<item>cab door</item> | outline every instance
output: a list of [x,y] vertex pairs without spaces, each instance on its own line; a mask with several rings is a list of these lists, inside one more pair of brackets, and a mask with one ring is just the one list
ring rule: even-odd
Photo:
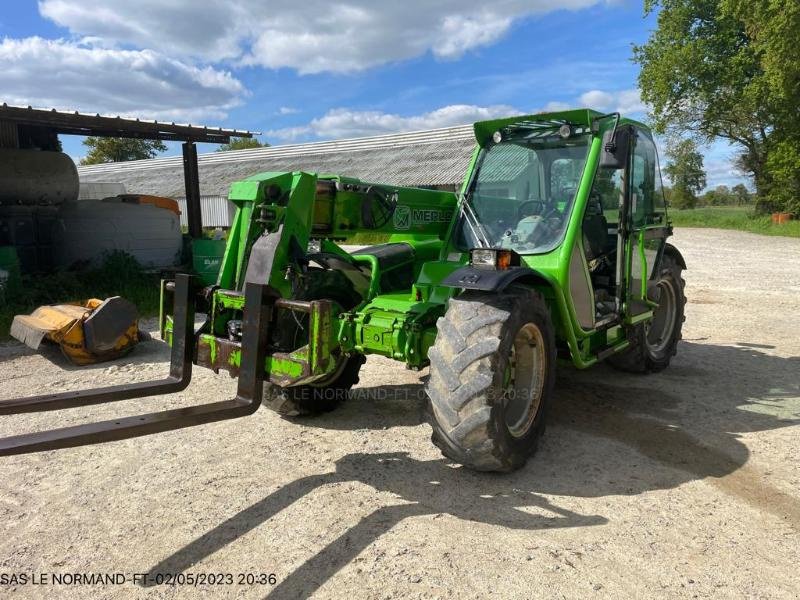
[[623,314],[626,322],[635,322],[651,311],[658,301],[658,288],[657,283],[660,264],[667,238],[671,233],[668,222],[656,147],[649,133],[634,127],[630,158],[628,183],[625,195],[623,216],[626,227],[624,243],[625,249],[625,294]]

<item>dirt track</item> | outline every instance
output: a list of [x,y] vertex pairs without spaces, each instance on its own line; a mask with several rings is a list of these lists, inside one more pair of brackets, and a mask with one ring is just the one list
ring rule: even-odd
[[[550,425],[536,457],[521,471],[508,476],[478,474],[446,464],[429,441],[420,376],[377,357],[368,361],[355,397],[336,413],[305,421],[286,421],[264,410],[249,418],[99,446],[0,459],[0,573],[107,572],[276,573],[278,585],[176,586],[35,587],[29,584],[0,588],[1,597],[117,598],[138,597],[191,598],[199,597],[443,598],[730,597],[794,598],[800,583],[800,240],[762,237],[746,233],[684,229],[673,239],[687,259],[687,320],[678,355],[667,372],[649,377],[624,375],[604,367],[584,372],[561,368]],[[158,341],[138,347],[130,362],[75,371],[54,353],[42,357],[15,343],[0,347],[0,397],[148,378],[164,371],[167,349]],[[92,409],[0,418],[0,435],[79,423],[89,415],[104,419],[234,396],[235,381],[201,370],[188,390],[171,398],[130,401]]]

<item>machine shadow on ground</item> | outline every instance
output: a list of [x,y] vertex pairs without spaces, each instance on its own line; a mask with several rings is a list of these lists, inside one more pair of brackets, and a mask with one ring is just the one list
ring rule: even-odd
[[[373,542],[405,518],[446,513],[456,518],[523,530],[604,525],[612,516],[579,514],[555,505],[543,495],[594,497],[609,495],[636,495],[650,490],[667,489],[695,480],[728,481],[733,474],[742,473],[750,455],[738,434],[782,428],[800,423],[797,399],[800,395],[800,357],[783,358],[769,355],[751,346],[720,346],[683,342],[675,364],[664,373],[648,376],[624,374],[602,366],[583,373],[570,368],[560,368],[549,426],[537,455],[521,471],[506,475],[475,473],[440,460],[420,461],[403,454],[348,454],[336,461],[335,471],[295,480],[207,532],[149,569],[151,574],[180,572],[233,542],[297,500],[322,486],[337,482],[360,482],[379,491],[395,493],[403,504],[384,506],[362,517],[359,523],[337,538],[280,581],[269,597],[308,597]],[[426,413],[422,385],[362,387],[341,410],[302,422],[306,426],[346,429],[374,429],[422,424]],[[757,475],[744,474],[719,487],[746,502],[786,519],[789,525],[800,530],[800,506],[797,499],[765,484]]]
[[[335,462],[335,472],[306,477],[292,482],[222,523],[148,570],[151,582],[158,573],[180,573],[266,521],[281,510],[322,486],[344,482],[360,482],[380,491],[395,494],[403,504],[384,506],[362,517],[360,521],[279,582],[269,595],[276,598],[302,598],[310,595],[372,543],[406,518],[428,515],[451,515],[460,519],[496,525],[511,529],[528,530],[603,525],[608,519],[598,515],[583,515],[559,507],[533,491],[518,488],[514,485],[502,486],[508,492],[498,493],[497,477],[469,472],[449,465],[443,460],[422,461],[411,458],[405,453],[367,454],[347,454]],[[519,510],[534,507],[538,514]]]

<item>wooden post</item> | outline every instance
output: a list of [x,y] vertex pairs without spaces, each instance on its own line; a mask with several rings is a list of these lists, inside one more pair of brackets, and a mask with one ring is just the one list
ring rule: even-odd
[[191,238],[198,239],[202,237],[202,217],[200,200],[199,177],[197,151],[194,142],[189,141],[182,144],[185,187],[185,193],[187,213],[188,231]]

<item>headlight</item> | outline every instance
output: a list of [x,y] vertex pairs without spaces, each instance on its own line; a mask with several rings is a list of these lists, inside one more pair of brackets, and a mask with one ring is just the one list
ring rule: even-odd
[[471,261],[472,266],[483,268],[488,268],[492,269],[496,268],[497,254],[495,250],[489,249],[473,249],[471,252]]
[[488,269],[505,270],[511,267],[520,265],[520,258],[518,254],[512,250],[508,249],[495,249],[477,248],[470,251],[470,265],[476,268]]

